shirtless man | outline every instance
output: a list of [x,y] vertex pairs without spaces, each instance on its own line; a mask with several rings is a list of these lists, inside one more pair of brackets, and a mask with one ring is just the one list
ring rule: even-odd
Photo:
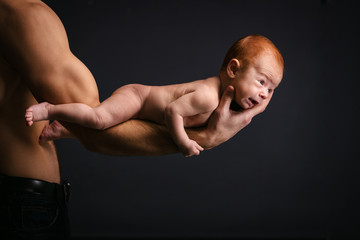
[[[92,75],[85,65],[71,53],[65,30],[59,18],[49,7],[39,0],[0,0],[0,168],[0,239],[22,238],[65,239],[69,236],[66,205],[67,192],[60,180],[59,165],[54,144],[52,141],[39,145],[38,140],[42,130],[48,123],[42,121],[31,128],[27,128],[22,115],[28,106],[45,101],[54,104],[79,102],[94,107],[99,104],[99,99],[97,85]],[[68,123],[62,123],[88,150],[107,154],[124,155],[158,155],[179,152],[167,129],[163,126],[145,121],[131,120],[103,131],[92,130]],[[228,87],[222,98],[219,106],[210,119],[206,128],[187,130],[187,134],[206,150],[224,142],[250,123],[252,117],[265,110],[270,98],[249,111],[233,112],[229,108],[234,92],[233,87]]]

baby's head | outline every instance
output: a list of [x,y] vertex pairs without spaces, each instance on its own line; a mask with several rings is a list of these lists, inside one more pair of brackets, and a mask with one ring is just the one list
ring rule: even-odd
[[232,85],[235,89],[235,94],[234,101],[243,109],[249,109],[260,103],[264,100],[271,96],[273,91],[280,83],[283,77],[284,63],[281,53],[271,41],[265,37],[260,35],[251,35],[240,39],[233,44],[226,55],[220,72],[220,76],[222,87],[222,92],[227,86]]

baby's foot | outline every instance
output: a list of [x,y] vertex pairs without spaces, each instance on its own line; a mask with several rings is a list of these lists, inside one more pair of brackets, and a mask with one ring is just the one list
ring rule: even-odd
[[44,102],[39,104],[30,106],[26,111],[25,114],[25,119],[27,123],[28,126],[30,126],[35,122],[48,119],[48,111],[50,104],[46,102]]
[[71,133],[57,121],[55,121],[50,124],[50,125],[45,126],[39,138],[39,143],[42,144],[48,141],[50,141],[61,138],[70,137],[71,137]]

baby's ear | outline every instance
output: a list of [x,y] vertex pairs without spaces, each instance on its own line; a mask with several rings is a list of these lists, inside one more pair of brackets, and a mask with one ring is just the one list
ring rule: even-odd
[[240,65],[241,65],[238,59],[234,58],[230,60],[227,66],[227,73],[230,78],[235,78],[236,74],[239,70],[240,69]]

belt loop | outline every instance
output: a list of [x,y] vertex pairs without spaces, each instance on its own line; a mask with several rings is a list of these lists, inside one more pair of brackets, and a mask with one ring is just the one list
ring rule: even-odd
[[5,174],[4,176],[1,172],[0,175],[0,186],[4,177],[5,179]]
[[65,180],[63,184],[64,197],[65,203],[68,203],[70,201],[71,193],[71,185],[69,181]]

